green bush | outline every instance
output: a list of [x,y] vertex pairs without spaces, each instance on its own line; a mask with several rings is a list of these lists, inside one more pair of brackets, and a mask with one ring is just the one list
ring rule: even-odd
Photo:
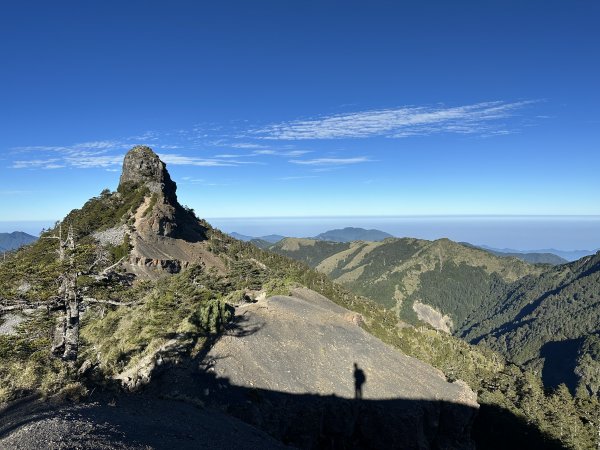
[[215,334],[221,331],[228,322],[230,322],[233,317],[234,312],[232,307],[223,301],[216,299],[212,299],[201,305],[198,308],[189,319],[192,324],[210,334]]

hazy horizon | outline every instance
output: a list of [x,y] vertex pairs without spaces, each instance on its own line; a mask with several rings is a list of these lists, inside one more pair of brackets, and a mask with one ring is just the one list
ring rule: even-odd
[[[587,250],[592,251],[600,248],[600,216],[596,215],[556,216],[508,215],[413,215],[411,216],[323,216],[301,217],[239,217],[205,218],[210,224],[228,233],[234,232],[255,237],[276,234],[292,237],[311,237],[332,229],[349,227],[374,228],[391,234],[397,237],[411,237],[431,240],[446,238],[456,241],[505,249],[528,250],[553,249],[566,251],[575,250]],[[44,221],[0,221],[0,232],[23,231],[37,236],[42,228],[47,228],[55,224],[55,219]]]

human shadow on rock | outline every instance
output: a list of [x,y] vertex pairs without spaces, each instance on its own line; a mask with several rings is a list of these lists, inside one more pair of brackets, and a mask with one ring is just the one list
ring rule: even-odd
[[[481,413],[473,406],[445,401],[400,398],[386,399],[361,399],[343,398],[335,395],[299,394],[234,385],[226,378],[216,376],[213,370],[215,361],[205,359],[187,367],[194,372],[185,374],[174,371],[162,374],[151,389],[162,397],[176,398],[184,391],[186,397],[195,399],[207,407],[217,409],[267,433],[284,444],[303,449],[408,449],[412,448],[449,449],[504,448],[520,442],[528,444],[528,448],[562,448],[558,443],[548,438],[535,428],[503,408],[484,406]],[[225,359],[236,355],[223,355]]]
[[[200,424],[205,423],[207,414],[212,420],[209,432],[219,436],[231,436],[232,441],[224,441],[233,447],[244,448],[243,442],[234,441],[242,429],[234,424],[243,422],[273,438],[269,445],[278,443],[304,449],[440,449],[507,448],[562,448],[556,442],[508,411],[498,407],[482,405],[480,412],[473,406],[445,401],[406,398],[376,399],[363,398],[359,401],[334,395],[320,395],[312,393],[295,393],[233,385],[228,378],[216,376],[214,369],[214,357],[209,357],[209,350],[221,336],[251,334],[257,332],[262,326],[249,326],[241,314],[219,335],[204,336],[202,350],[194,355],[190,353],[165,361],[142,390],[135,394],[118,392],[113,385],[90,384],[90,403],[77,411],[83,418],[111,430],[121,442],[156,448],[198,448],[198,436],[194,436],[194,427],[198,427],[198,433],[208,433]],[[37,410],[18,407],[10,413],[15,420],[3,424],[4,418],[0,418],[0,438],[24,425],[40,423],[43,418],[59,417],[68,405],[63,404]],[[221,355],[222,358],[235,358],[235,355]],[[76,439],[67,435],[65,439]]]

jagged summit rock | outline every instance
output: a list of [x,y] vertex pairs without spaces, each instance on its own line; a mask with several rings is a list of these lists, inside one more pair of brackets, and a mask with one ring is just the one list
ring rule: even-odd
[[167,170],[166,165],[150,147],[140,145],[134,147],[125,155],[119,188],[123,189],[128,185],[145,186],[149,191],[142,206],[135,216],[135,227],[137,232],[146,239],[157,236],[178,238],[190,241],[203,240],[203,230],[198,227],[198,220],[193,213],[180,205],[176,195],[176,184],[171,178]]
[[177,202],[176,193],[176,183],[172,181],[166,167],[166,165],[150,147],[140,145],[134,147],[125,155],[122,172],[119,185],[121,187],[127,183],[142,184],[146,185],[151,192],[164,194],[171,203]]
[[191,209],[184,207],[178,202],[176,194],[177,185],[171,178],[165,164],[149,146],[134,146],[125,156],[119,187],[119,191],[135,188],[146,187],[147,191],[143,201],[129,221],[131,228],[128,233],[132,247],[130,255],[129,269],[139,275],[141,268],[156,268],[170,272],[177,272],[188,264],[211,259],[203,243],[206,239],[206,229]]

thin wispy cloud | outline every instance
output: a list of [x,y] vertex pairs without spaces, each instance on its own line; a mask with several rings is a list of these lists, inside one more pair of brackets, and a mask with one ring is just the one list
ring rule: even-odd
[[250,156],[252,155],[248,155],[230,154],[218,154],[213,156],[216,158],[227,159],[231,159],[245,157]]
[[183,182],[187,184],[197,185],[208,186],[229,186],[229,184],[227,183],[217,183],[206,180],[206,179],[190,177],[188,176],[184,176],[186,177],[182,177]]
[[337,166],[357,164],[363,163],[371,161],[368,157],[360,156],[361,157],[341,158],[319,158],[304,160],[290,160],[289,162],[294,164],[312,166]]
[[201,166],[206,167],[236,166],[251,163],[247,161],[243,161],[224,159],[202,158],[172,154],[159,154],[160,159],[168,164],[175,165]]
[[[9,167],[15,169],[56,169],[65,168],[88,169],[98,168],[110,171],[118,170],[123,160],[126,151],[139,143],[141,139],[156,141],[162,136],[157,132],[147,132],[142,135],[115,140],[98,140],[63,146],[24,146],[11,148],[10,154],[17,155]],[[252,162],[239,160],[240,155],[225,155],[221,158],[205,158],[193,155],[187,155],[161,152],[159,155],[167,164],[209,167],[234,166],[245,164],[258,164],[257,160]],[[178,144],[171,143],[155,142],[152,146],[158,151],[179,149],[189,151]],[[27,155],[36,155],[28,159]],[[196,154],[198,150],[191,150]]]
[[227,153],[223,154],[217,154],[213,156],[216,158],[223,158],[227,159],[232,158],[254,158],[263,156],[284,157],[297,157],[313,152],[308,150],[281,150],[264,149],[260,150],[257,150],[250,153],[242,154],[231,154]]
[[455,107],[416,107],[412,106],[389,109],[380,109],[324,116],[313,119],[285,122],[271,125],[250,131],[252,135],[262,139],[283,140],[358,138],[381,136],[396,138],[419,135],[427,135],[436,133],[481,134],[487,133],[496,127],[505,128],[505,120],[516,115],[518,111],[535,102],[531,101],[508,102],[494,101]]
[[[274,124],[258,129],[240,130],[240,126],[207,126],[167,131],[148,131],[139,135],[112,139],[99,139],[67,145],[46,145],[13,147],[7,154],[9,167],[16,169],[60,169],[64,168],[118,170],[127,150],[138,144],[146,144],[152,146],[167,164],[179,166],[216,167],[233,167],[248,164],[279,164],[275,159],[283,159],[290,164],[308,166],[313,171],[369,162],[368,157],[327,157],[314,150],[294,148],[297,144],[282,141],[293,141],[313,139],[364,138],[375,137],[401,138],[410,136],[429,135],[442,133],[472,135],[491,137],[514,133],[517,115],[535,101],[506,102],[501,100],[454,107],[436,106],[410,106],[398,108],[378,109],[318,117],[313,119],[299,120]],[[223,148],[219,154],[207,154],[207,149],[215,146]]]
[[306,175],[304,176],[289,176],[277,178],[278,180],[285,181],[289,181],[300,180],[316,178],[318,177],[315,175]]
[[310,153],[312,153],[312,151],[306,150],[293,150],[285,153],[283,156],[294,157],[296,157],[304,155]]
[[259,144],[253,143],[233,143],[229,145],[229,146],[233,148],[244,149],[258,149],[263,148],[263,146]]
[[121,154],[119,155],[102,155],[98,156],[90,155],[82,155],[72,156],[64,159],[68,165],[72,167],[85,169],[90,168],[109,168],[121,164],[125,155]]
[[[19,159],[15,160],[10,167],[17,169],[57,169],[66,167],[83,168],[107,168],[122,163],[125,148],[131,147],[131,143],[128,143],[124,140],[99,140],[73,144],[68,146],[25,146],[12,148],[11,153],[19,155]],[[27,154],[35,154],[36,157],[29,159],[23,159]]]
[[43,159],[21,160],[17,160],[13,162],[10,168],[19,169],[56,169],[64,167],[64,165],[59,163],[60,160],[56,158],[52,159]]
[[274,150],[270,149],[267,149],[263,150],[258,150],[254,152],[253,153],[254,156],[259,155],[275,155],[278,153]]
[[296,157],[304,155],[313,152],[308,150],[277,150],[267,149],[265,150],[258,150],[252,153],[255,156],[266,155],[286,157]]

